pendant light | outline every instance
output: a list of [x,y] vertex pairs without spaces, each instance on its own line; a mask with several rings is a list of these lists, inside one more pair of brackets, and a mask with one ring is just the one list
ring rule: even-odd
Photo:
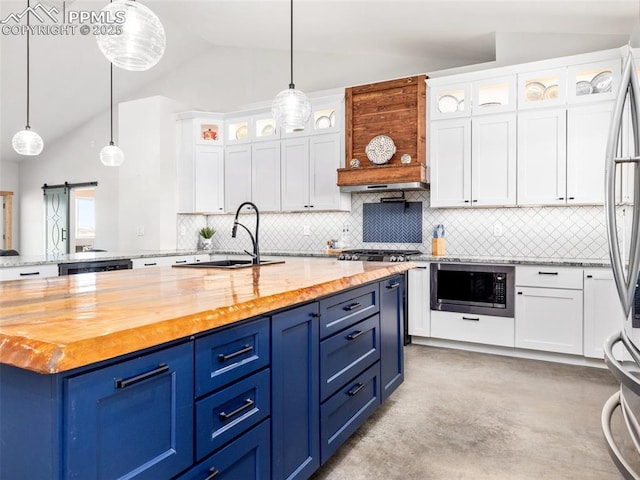
[[112,166],[116,167],[122,165],[124,158],[123,150],[114,144],[113,139],[113,64],[110,64],[110,144],[102,148],[100,152],[100,161],[106,166]]
[[272,113],[277,126],[282,129],[289,129],[295,131],[303,130],[311,114],[311,105],[309,100],[305,94],[301,91],[296,89],[293,80],[293,0],[291,0],[291,29],[290,33],[291,49],[290,57],[291,73],[291,80],[288,88],[280,92],[275,98],[272,104]]
[[29,68],[30,60],[30,50],[29,46],[30,36],[29,30],[30,8],[30,0],[27,0],[27,30],[26,35],[27,41],[26,62],[27,66],[26,75],[27,97],[26,95],[27,105],[27,119],[25,129],[16,133],[11,141],[14,149],[18,154],[30,156],[38,155],[42,152],[44,144],[42,139],[39,134],[31,130],[29,119],[30,95],[30,72]]
[[113,19],[124,18],[124,24],[113,24],[122,28],[121,34],[114,34],[96,35],[97,42],[100,49],[109,61],[120,68],[132,71],[142,71],[147,70],[156,65],[163,55],[165,50],[166,38],[163,26],[159,19],[149,8],[134,0],[116,0],[102,9],[106,16]]

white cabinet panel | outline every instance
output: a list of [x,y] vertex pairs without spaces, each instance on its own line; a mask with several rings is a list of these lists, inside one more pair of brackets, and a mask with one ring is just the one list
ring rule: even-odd
[[408,292],[407,296],[408,304],[408,334],[425,337],[430,337],[430,275],[428,263],[427,264],[408,271]]
[[220,212],[224,211],[224,147],[211,147],[197,146],[196,149],[194,182],[194,212]]
[[251,167],[252,169],[251,145],[247,144],[228,146],[225,153],[225,204],[227,213],[234,213],[239,205],[243,202],[247,201],[251,201],[252,179]]
[[256,204],[261,211],[279,211],[281,206],[280,169],[280,158],[281,154],[279,141],[271,141],[252,145],[251,162],[251,196],[252,202]]
[[431,314],[431,336],[436,338],[510,347],[514,346],[514,318],[438,311],[433,310]]
[[38,265],[14,267],[0,268],[0,281],[25,279],[34,278],[42,278],[57,277],[59,273],[58,264],[47,264],[45,265]]
[[[625,318],[619,299],[611,268],[592,268],[584,270],[584,356],[595,358],[604,358],[603,345],[606,339],[624,328]],[[619,343],[614,349],[614,355],[622,361],[622,348]]]
[[583,272],[581,268],[559,266],[539,265],[518,265],[516,268],[516,286],[528,286],[549,288],[583,289]]
[[515,347],[571,354],[582,355],[583,351],[583,294],[582,290],[524,287],[516,286]]
[[566,188],[566,109],[552,109],[518,113],[518,154],[517,201],[519,205],[565,205]]
[[309,146],[308,139],[304,138],[282,140],[281,147],[281,177],[282,199],[282,209],[287,211],[294,210],[307,210],[309,202],[309,187],[308,183],[309,173]]
[[460,119],[432,122],[430,126],[429,136],[430,140],[430,167],[431,207],[459,207],[471,204],[471,118]]
[[568,109],[567,116],[567,203],[604,203],[604,186],[605,154],[614,104],[609,102],[586,106],[575,106]]
[[328,134],[309,137],[309,207],[314,210],[333,210],[340,209],[341,201],[346,194],[341,193],[337,183],[337,169],[342,167],[340,134]]
[[473,206],[499,206],[516,204],[516,113],[511,113],[473,118],[472,123],[471,180],[471,198]]

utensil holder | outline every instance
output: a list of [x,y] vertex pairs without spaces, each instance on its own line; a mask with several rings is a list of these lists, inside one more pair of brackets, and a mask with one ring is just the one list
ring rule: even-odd
[[444,256],[445,254],[445,238],[433,238],[432,241],[432,256]]

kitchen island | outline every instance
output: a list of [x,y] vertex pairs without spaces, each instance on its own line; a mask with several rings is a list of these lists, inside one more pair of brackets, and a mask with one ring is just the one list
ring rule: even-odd
[[238,270],[159,267],[0,283],[0,478],[206,478],[220,471],[218,478],[307,478],[337,449],[402,381],[402,359],[404,274],[413,264],[347,262],[325,259],[286,259],[286,263]]

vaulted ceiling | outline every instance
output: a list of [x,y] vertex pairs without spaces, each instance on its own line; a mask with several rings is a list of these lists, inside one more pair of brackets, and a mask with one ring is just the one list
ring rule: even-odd
[[[479,63],[506,64],[623,46],[640,17],[638,0],[465,0],[294,0],[296,84],[305,91],[329,89],[409,74],[426,73]],[[163,23],[167,34],[167,50],[160,64],[146,72],[117,71],[114,87],[116,102],[169,91],[187,104],[219,111],[269,98],[288,85],[289,25],[289,0],[140,0],[156,13]],[[31,41],[31,123],[49,144],[108,108],[108,63],[98,49],[93,35],[33,35]],[[11,137],[25,125],[25,37],[0,33],[0,161],[20,160],[11,148]],[[241,94],[233,95],[220,91],[233,84],[238,58],[263,66],[245,69],[255,76]],[[66,2],[65,9],[98,11],[107,4],[106,0],[74,0]],[[0,0],[0,20],[25,9],[26,1]],[[62,0],[41,0],[44,4],[62,7]],[[208,64],[213,51],[217,52],[215,69]],[[264,71],[271,60],[277,75]]]

